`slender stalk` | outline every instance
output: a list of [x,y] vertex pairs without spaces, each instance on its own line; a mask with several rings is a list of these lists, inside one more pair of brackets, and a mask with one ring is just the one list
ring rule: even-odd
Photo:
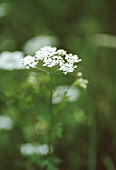
[[53,117],[52,104],[53,90],[53,74],[51,71],[50,76],[50,97],[49,110],[49,121],[50,125],[49,134],[49,154],[51,151],[52,139],[52,135],[53,121]]
[[50,73],[50,113],[49,111],[50,115],[50,122],[52,127],[53,121],[53,117],[52,108],[52,104],[53,90],[53,75],[54,74]]
[[47,73],[47,74],[49,73],[45,70],[38,68],[36,69],[40,71],[38,72]]

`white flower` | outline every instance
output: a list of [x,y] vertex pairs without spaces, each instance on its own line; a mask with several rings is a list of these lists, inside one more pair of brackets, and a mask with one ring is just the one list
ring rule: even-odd
[[23,53],[19,51],[17,51],[13,52],[5,51],[1,53],[0,56],[0,69],[9,70],[20,69],[24,69],[25,68],[21,63],[20,61],[23,57]]
[[1,115],[0,118],[0,129],[9,130],[11,130],[13,127],[13,123],[12,119],[8,116],[4,115]]
[[77,75],[79,78],[76,79],[74,83],[74,85],[77,85],[83,88],[84,89],[86,89],[89,82],[88,80],[78,76],[82,75],[81,74],[82,73],[78,73],[81,75]]
[[[42,155],[47,155],[49,152],[49,146],[47,144],[39,145],[34,145],[30,143],[26,143],[28,144],[23,144],[20,149],[20,150],[23,155],[29,155],[33,154]],[[51,151],[52,153],[53,149],[51,146]]]
[[80,78],[79,77],[78,82],[81,88],[82,87],[84,89],[86,89],[88,84],[88,80],[86,79]]
[[36,68],[39,61],[42,61],[43,62],[43,66],[49,67],[53,67],[58,66],[59,68],[57,69],[63,71],[64,74],[67,74],[69,72],[73,72],[77,66],[75,64],[81,61],[81,59],[79,59],[77,55],[70,54],[66,54],[68,53],[64,50],[62,49],[57,50],[56,47],[46,46],[42,48],[39,49],[41,50],[36,51],[36,52],[34,57],[30,56],[25,57],[22,62],[27,69],[32,68]]
[[0,3],[0,17],[3,17],[7,15],[11,12],[11,8],[10,3],[2,2],[4,3]]
[[79,96],[79,92],[76,87],[72,86],[74,87],[64,86],[60,86],[56,87],[56,88],[53,94],[53,98],[52,103],[55,104],[61,103],[65,99],[70,102],[73,102],[77,100]]
[[56,65],[56,60],[52,60],[51,58],[47,58],[47,59],[42,62],[44,62],[43,66],[52,67]]
[[23,65],[28,69],[31,68],[36,68],[37,65],[37,61],[35,61],[34,57],[33,57],[29,55],[27,56],[23,59],[21,60]]
[[81,61],[82,60],[77,58],[79,57],[77,55],[73,55],[70,53],[71,54],[66,54],[65,59],[66,59],[68,63],[72,63],[73,64]]
[[62,70],[64,74],[67,74],[69,72],[73,72],[74,70],[77,66],[73,66],[72,62],[71,64],[69,63],[64,63],[66,64],[62,64],[59,70]]
[[66,51],[62,49],[59,49],[57,52],[58,55],[66,55]]

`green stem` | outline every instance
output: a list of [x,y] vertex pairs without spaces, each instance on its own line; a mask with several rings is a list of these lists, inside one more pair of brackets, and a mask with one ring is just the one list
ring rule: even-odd
[[52,95],[53,91],[53,74],[51,72],[50,77],[50,118],[51,122],[50,120],[52,126],[53,121],[53,117],[52,108],[52,101],[53,93]]
[[49,154],[51,150],[52,140],[52,134],[53,122],[53,118],[52,105],[53,89],[53,75],[51,71],[50,76],[50,103],[49,116],[50,129],[49,130]]
[[45,70],[38,68],[36,69],[40,71],[38,72],[47,73],[47,74],[50,73]]

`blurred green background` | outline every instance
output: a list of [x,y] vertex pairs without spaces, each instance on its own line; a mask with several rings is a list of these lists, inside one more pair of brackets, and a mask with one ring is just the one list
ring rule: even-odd
[[[0,62],[3,63],[3,59],[2,55],[4,51],[8,51],[12,52],[17,51],[21,51],[25,54],[33,54],[35,50],[45,45],[50,45],[65,49],[71,53],[78,54],[83,61],[79,66],[79,68],[83,73],[84,77],[90,81],[86,91],[79,89],[79,97],[77,101],[67,103],[63,103],[54,105],[54,110],[57,110],[56,119],[60,120],[64,127],[62,139],[58,139],[55,145],[56,145],[55,154],[62,160],[57,169],[62,170],[116,170],[116,112],[115,114],[116,106],[115,100],[116,94],[116,70],[115,66],[116,58],[116,24],[115,20],[116,16],[116,0],[52,0],[0,0]],[[39,170],[37,163],[33,163],[32,158],[30,158],[21,154],[20,149],[21,145],[27,143],[32,143],[34,139],[32,125],[37,122],[38,128],[42,133],[38,135],[38,139],[46,134],[47,125],[46,114],[48,112],[49,86],[49,78],[41,74],[34,70],[26,70],[22,69],[18,70],[6,69],[0,63],[0,170]],[[69,85],[75,80],[75,74],[65,76],[58,76],[54,78],[54,86]],[[7,62],[5,59],[4,64],[7,68]]]

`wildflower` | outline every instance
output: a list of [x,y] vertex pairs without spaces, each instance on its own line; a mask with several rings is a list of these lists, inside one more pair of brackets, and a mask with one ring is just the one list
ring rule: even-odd
[[42,48],[39,49],[41,50],[36,51],[35,55],[32,57],[33,56],[28,56],[23,59],[22,62],[27,69],[32,68],[37,68],[37,66],[38,62],[42,61],[44,67],[52,67],[50,68],[57,66],[58,66],[58,70],[64,72],[62,73],[66,74],[70,72],[73,72],[76,68],[77,67],[76,64],[77,63],[81,61],[81,59],[79,59],[77,55],[74,55],[70,53],[71,54],[67,54],[66,50],[60,49],[58,51],[56,47],[46,46]]

